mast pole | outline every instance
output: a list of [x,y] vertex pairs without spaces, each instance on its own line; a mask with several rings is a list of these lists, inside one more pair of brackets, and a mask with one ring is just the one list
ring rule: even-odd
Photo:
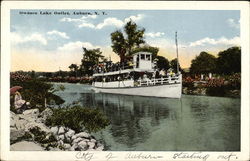
[[179,73],[179,62],[178,51],[178,47],[177,36],[177,32],[176,30],[175,35],[176,48],[177,60],[177,73]]

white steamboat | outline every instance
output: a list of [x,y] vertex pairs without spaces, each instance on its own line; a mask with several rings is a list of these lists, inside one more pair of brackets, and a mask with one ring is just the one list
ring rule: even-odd
[[111,62],[107,62],[96,69],[93,75],[93,81],[92,85],[96,92],[110,93],[119,94],[129,95],[150,96],[159,97],[180,98],[182,90],[182,76],[180,72],[176,73],[176,74],[171,72],[163,74],[162,71],[158,71],[154,61],[152,61],[152,54],[147,52],[139,52],[133,55],[133,63],[129,65],[118,64],[111,64]]
[[96,92],[110,93],[119,94],[130,95],[149,96],[160,97],[177,98],[181,98],[182,88],[182,75],[179,71],[178,53],[177,32],[175,34],[176,45],[177,61],[177,73],[173,73],[171,70],[167,73],[163,72],[159,72],[157,68],[156,63],[152,58],[152,54],[147,52],[139,52],[133,55],[131,63],[121,63],[114,64],[110,61],[102,64],[102,66],[96,67],[94,71],[93,77],[93,81],[92,85]]

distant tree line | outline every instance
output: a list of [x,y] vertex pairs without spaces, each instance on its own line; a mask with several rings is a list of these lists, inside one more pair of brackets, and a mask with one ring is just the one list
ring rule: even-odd
[[221,50],[218,54],[218,58],[213,55],[203,51],[191,61],[190,73],[195,74],[204,74],[211,73],[224,74],[228,75],[233,73],[237,73],[241,72],[241,48],[239,47],[232,47],[222,51]]

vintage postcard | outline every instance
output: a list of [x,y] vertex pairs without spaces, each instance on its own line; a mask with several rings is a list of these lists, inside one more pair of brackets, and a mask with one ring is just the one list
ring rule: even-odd
[[157,160],[162,161],[171,160],[182,161],[186,160],[205,161],[236,161],[249,160],[249,2],[202,2],[124,1],[116,2],[112,1],[60,2],[53,1],[27,2],[10,1],[2,2],[1,15],[1,148],[1,160],[76,160],[91,161],[99,160],[108,161]]

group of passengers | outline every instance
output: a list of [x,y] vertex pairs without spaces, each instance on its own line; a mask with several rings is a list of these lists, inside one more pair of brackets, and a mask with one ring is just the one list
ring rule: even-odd
[[109,76],[99,77],[93,78],[95,79],[92,81],[96,82],[94,81],[99,82],[110,82],[119,81],[130,80],[134,77],[130,74],[128,72],[127,74],[113,75]]
[[170,77],[172,77],[176,76],[172,69],[167,70],[167,71],[163,69],[159,70],[157,69],[153,72],[135,72],[127,73],[116,75],[102,76],[94,78],[94,81],[99,82],[109,82],[118,81],[133,80],[138,81],[136,80],[143,81],[147,81],[155,79]]
[[129,69],[133,68],[133,63],[129,61],[118,63],[120,62],[114,63],[111,61],[106,61],[108,62],[104,62],[94,66],[93,69],[94,73],[105,73],[109,72],[118,71],[124,69]]
[[177,76],[176,75],[170,67],[168,70],[163,69],[159,70],[157,69],[153,72],[153,76],[151,77],[155,78],[168,77],[170,76],[171,77]]

